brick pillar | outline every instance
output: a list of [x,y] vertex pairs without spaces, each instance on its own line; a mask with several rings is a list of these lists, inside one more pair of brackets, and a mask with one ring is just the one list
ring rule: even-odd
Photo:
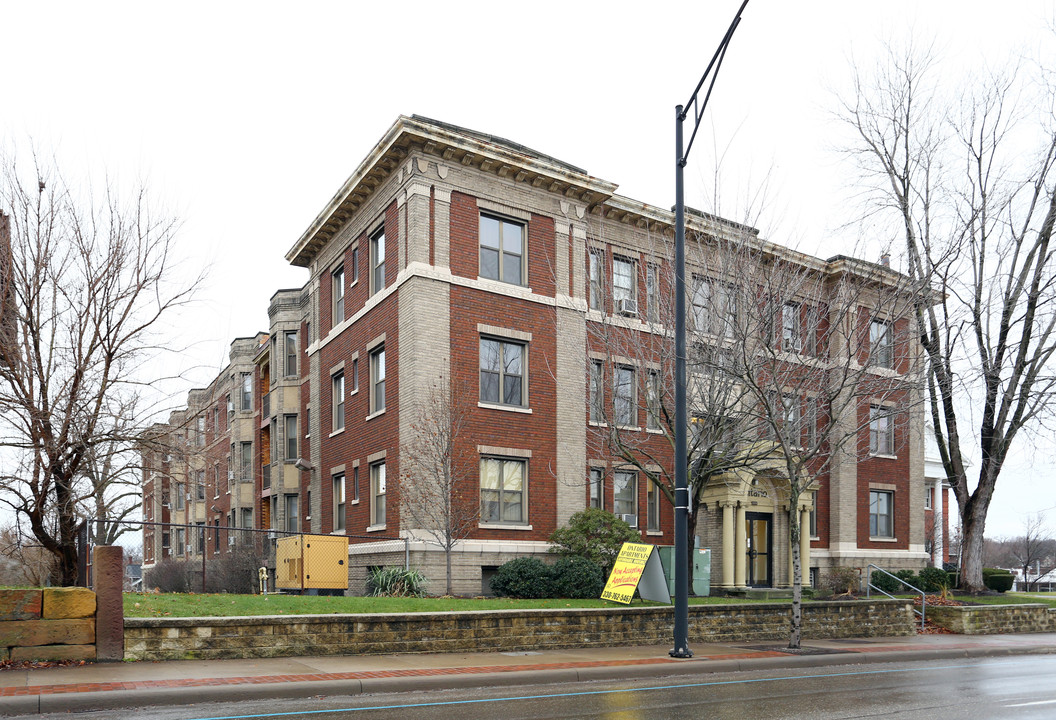
[[96,630],[96,645],[97,661],[122,661],[124,657],[123,577],[123,548],[119,546],[96,546],[93,552],[94,589],[97,599]]

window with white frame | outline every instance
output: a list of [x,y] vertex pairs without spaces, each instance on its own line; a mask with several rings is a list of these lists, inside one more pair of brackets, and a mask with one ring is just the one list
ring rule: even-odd
[[646,320],[650,323],[658,323],[660,319],[659,272],[659,265],[652,263],[646,263]]
[[332,428],[332,432],[337,432],[344,429],[345,425],[345,404],[344,375],[343,371],[337,371],[331,375]]
[[332,476],[333,504],[333,517],[332,519],[334,531],[343,531],[346,527],[345,522],[346,494],[345,472],[337,473]]
[[925,486],[925,495],[924,506],[926,510],[933,509],[933,496],[934,490],[933,486]]
[[284,498],[285,522],[285,530],[292,533],[299,532],[299,497],[295,494],[286,494]]
[[890,409],[881,406],[873,405],[870,409],[870,453],[874,455],[894,455],[894,435],[892,418]]
[[204,470],[197,470],[195,473],[195,496],[197,501],[203,501],[206,499],[205,472]]
[[525,274],[525,225],[491,215],[481,214],[480,219],[480,277],[518,285],[528,284]]
[[797,303],[787,302],[782,305],[781,330],[781,351],[791,353],[799,353],[801,349],[800,307]]
[[660,532],[660,491],[655,480],[649,480],[647,494],[647,531],[656,532]]
[[616,425],[626,427],[635,427],[637,423],[637,409],[635,393],[635,368],[624,365],[616,365],[614,372],[614,420]]
[[875,319],[870,322],[869,333],[870,352],[869,361],[874,366],[889,369],[893,367],[893,342],[891,324],[885,321]]
[[204,446],[206,443],[206,419],[204,415],[200,415],[196,417],[195,444],[200,447]]
[[480,477],[481,493],[481,522],[495,524],[524,524],[528,521],[526,515],[527,463],[522,459],[483,457],[481,461]]
[[596,423],[602,423],[604,420],[604,368],[603,361],[599,360],[591,360],[589,367],[589,403],[590,421]]
[[291,462],[298,458],[298,442],[297,419],[296,415],[289,414],[284,416],[285,460]]
[[604,509],[604,469],[597,467],[590,468],[589,485],[589,506],[595,508]]
[[383,411],[386,406],[385,386],[386,382],[386,373],[385,350],[383,346],[372,351],[369,356],[370,372],[370,410],[371,414]]
[[631,259],[613,256],[613,299],[615,312],[623,315],[632,316],[637,316],[636,269],[636,263]]
[[526,344],[518,342],[481,337],[480,342],[480,402],[517,406],[525,406],[525,388]]
[[525,269],[525,226],[520,223],[481,213],[480,220],[480,262],[479,273],[481,277],[519,285],[527,284]]
[[371,500],[371,519],[373,525],[384,525],[386,521],[386,466],[385,461],[370,464]]
[[802,434],[801,409],[799,399],[795,394],[783,394],[781,399],[782,425],[784,440],[794,447],[799,447],[802,442]]
[[637,527],[637,473],[629,471],[615,471],[613,478],[614,498],[613,513],[626,520],[633,527]]
[[384,228],[380,228],[370,239],[371,295],[380,291],[385,288],[385,237]]
[[889,491],[870,491],[869,527],[870,537],[894,538],[893,515],[893,493]]
[[732,339],[736,327],[737,303],[734,289],[722,283],[701,277],[695,275],[693,292],[691,317],[694,330]]
[[284,366],[284,375],[287,377],[293,377],[297,376],[297,362],[298,354],[297,333],[294,331],[288,331],[284,333],[284,347],[285,351]]
[[336,326],[345,319],[345,276],[343,266],[340,266],[331,271],[332,305],[332,326]]
[[246,482],[251,481],[253,477],[252,468],[252,443],[248,441],[240,443],[241,477],[241,481]]
[[648,370],[647,381],[646,387],[647,397],[646,409],[647,411],[647,428],[653,430],[659,430],[661,427],[661,419],[662,413],[661,406],[662,390],[660,373],[656,370]]
[[174,487],[175,501],[174,510],[182,510],[185,508],[186,496],[186,492],[185,483],[175,483]]
[[240,380],[240,406],[241,410],[246,411],[252,410],[253,377],[251,373],[241,373]]
[[185,555],[187,549],[185,542],[185,528],[175,528],[173,531],[173,541],[175,550],[175,554],[181,556]]
[[213,481],[214,496],[213,494],[214,499],[219,498],[220,493],[221,481],[220,468],[219,463],[214,463]]
[[588,254],[588,302],[591,309],[600,311],[604,311],[604,251],[597,249],[592,249]]

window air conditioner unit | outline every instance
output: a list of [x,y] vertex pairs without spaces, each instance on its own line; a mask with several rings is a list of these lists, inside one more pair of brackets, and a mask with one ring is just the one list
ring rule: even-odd
[[165,454],[163,457],[163,462],[169,463],[173,460],[171,454]]
[[637,514],[622,514],[618,517],[632,527],[637,527]]
[[228,541],[229,546],[231,546],[235,545],[235,537],[231,534],[228,539],[229,539],[229,543]]
[[229,470],[228,473],[228,480],[234,480],[235,476],[235,474],[233,470]]
[[619,313],[626,316],[636,316],[638,313],[636,300],[628,298],[620,298],[617,304]]

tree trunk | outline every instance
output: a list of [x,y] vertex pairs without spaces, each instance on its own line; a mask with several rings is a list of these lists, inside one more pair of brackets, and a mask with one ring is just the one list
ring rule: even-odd
[[698,506],[694,504],[693,508],[687,511],[687,534],[686,538],[687,548],[687,564],[688,592],[690,596],[695,594],[693,590],[694,571],[693,555],[695,548],[695,531],[697,519]]
[[452,588],[452,548],[450,544],[445,548],[446,576],[446,595],[450,596],[453,595]]
[[970,593],[978,593],[986,590],[982,575],[983,559],[983,544],[986,514],[985,507],[975,502],[969,502],[962,516],[961,563],[960,571],[961,577],[961,588]]
[[789,530],[790,548],[793,565],[793,591],[791,615],[791,630],[788,648],[797,649],[801,647],[802,622],[802,560],[800,552],[800,537],[802,530],[799,520],[799,514],[796,504],[789,509]]

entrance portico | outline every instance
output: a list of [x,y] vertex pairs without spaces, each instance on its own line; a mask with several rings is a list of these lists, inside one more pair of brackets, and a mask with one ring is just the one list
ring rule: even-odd
[[[698,522],[706,545],[721,544],[721,552],[712,554],[720,559],[717,579],[713,570],[712,587],[719,589],[744,589],[750,587],[792,587],[793,562],[789,544],[789,496],[787,480],[772,468],[732,473],[714,481],[702,495],[703,522]],[[811,486],[798,497],[797,509],[801,529],[799,546],[804,584],[809,585],[810,549],[810,515],[815,487]],[[716,533],[715,520],[719,520],[721,531]]]

